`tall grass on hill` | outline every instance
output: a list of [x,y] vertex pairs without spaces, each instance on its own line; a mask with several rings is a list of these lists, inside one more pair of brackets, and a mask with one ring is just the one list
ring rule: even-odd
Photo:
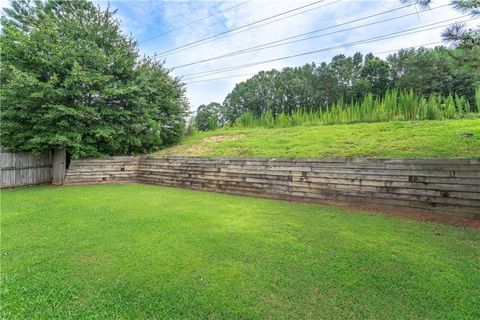
[[[365,96],[362,101],[346,103],[340,100],[324,109],[312,111],[298,110],[291,114],[281,113],[275,116],[270,110],[257,117],[250,112],[244,113],[237,121],[234,126],[239,127],[288,127],[300,125],[315,125],[346,124],[366,122],[380,122],[406,120],[437,120],[462,118],[472,115],[475,111],[464,97],[456,95],[450,95],[446,97],[436,94],[431,94],[427,99],[414,93],[413,90],[407,91],[390,90],[382,97],[376,98],[370,93]],[[476,94],[477,111],[480,109],[480,88]]]
[[475,98],[475,100],[477,108],[477,112],[480,112],[480,86],[479,86],[476,91]]

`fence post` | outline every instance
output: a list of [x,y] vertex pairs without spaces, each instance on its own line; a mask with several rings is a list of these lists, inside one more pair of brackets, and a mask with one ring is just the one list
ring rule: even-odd
[[52,183],[54,185],[63,185],[66,173],[66,149],[56,149],[58,150],[54,150],[53,157],[53,161],[52,174],[53,178]]

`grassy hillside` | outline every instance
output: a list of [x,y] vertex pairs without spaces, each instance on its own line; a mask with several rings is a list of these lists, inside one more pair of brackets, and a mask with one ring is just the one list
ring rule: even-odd
[[439,158],[446,157],[450,158],[455,157],[480,158],[480,119],[457,120],[371,123],[345,125],[313,126],[300,126],[288,128],[268,129],[264,128],[230,129],[197,133],[185,139],[181,144],[155,153],[157,155],[219,156],[297,157],[402,157],[407,158],[428,157]]

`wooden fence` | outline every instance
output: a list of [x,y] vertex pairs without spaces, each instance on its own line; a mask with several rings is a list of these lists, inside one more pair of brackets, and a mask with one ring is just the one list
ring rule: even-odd
[[48,183],[52,183],[52,176],[53,156],[50,152],[39,155],[26,152],[18,153],[12,153],[0,148],[0,188],[22,186]]

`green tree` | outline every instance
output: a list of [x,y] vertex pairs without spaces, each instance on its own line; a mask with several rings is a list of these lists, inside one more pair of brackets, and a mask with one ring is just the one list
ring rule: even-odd
[[212,102],[207,105],[200,105],[197,110],[194,123],[197,130],[201,131],[205,131],[212,130],[216,129],[222,125],[221,120],[221,111],[222,105],[216,102]]
[[139,62],[136,68],[136,85],[135,97],[132,101],[136,107],[135,109],[136,113],[132,118],[129,127],[133,129],[129,136],[138,140],[133,149],[129,150],[132,153],[146,153],[164,146],[171,145],[179,142],[182,137],[186,123],[185,118],[188,108],[188,101],[186,100],[185,89],[179,79],[170,77],[168,70],[164,68],[163,63],[151,58],[143,58]]
[[[442,34],[443,39],[454,46],[456,48],[451,53],[452,57],[458,62],[458,66],[465,72],[475,72],[477,76],[476,79],[477,85],[480,80],[480,24],[473,28],[468,28],[464,23],[458,22],[446,28]],[[480,0],[451,0],[453,7],[457,10],[472,17],[476,17],[480,16]],[[416,4],[423,9],[429,9],[430,4],[435,0],[400,0],[404,3],[411,3]]]
[[65,147],[73,157],[97,156],[146,152],[177,141],[183,129],[182,118],[186,108],[182,86],[177,80],[171,79],[161,64],[151,61],[139,60],[135,41],[121,33],[119,23],[114,17],[115,12],[109,9],[102,10],[85,0],[72,1],[60,0],[14,0],[1,19],[2,31],[0,38],[2,45],[1,57],[2,61],[1,72],[2,83],[1,94],[2,111],[0,115],[2,145],[14,151],[28,151],[41,152],[46,150]]
[[369,85],[370,91],[374,94],[380,96],[384,94],[387,90],[389,86],[389,67],[388,63],[384,61],[379,58],[375,57],[375,58],[367,60],[361,70],[361,75],[362,79],[366,80]]
[[329,63],[323,61],[320,65],[310,64],[293,68],[285,68],[280,71],[274,70],[260,72],[249,79],[236,85],[224,100],[222,115],[229,123],[236,122],[243,114],[247,114],[242,121],[248,122],[251,117],[258,118],[266,114],[276,119],[279,115],[291,114],[300,111],[324,110],[338,101],[360,103],[371,93],[381,98],[391,89],[398,89],[403,92],[413,91],[426,99],[433,94],[460,96],[467,98],[470,106],[475,106],[475,93],[477,72],[466,72],[460,68],[452,54],[453,50],[442,46],[431,49],[424,48],[400,50],[383,60],[370,53],[364,56],[358,52],[352,57],[341,55],[334,56]]

